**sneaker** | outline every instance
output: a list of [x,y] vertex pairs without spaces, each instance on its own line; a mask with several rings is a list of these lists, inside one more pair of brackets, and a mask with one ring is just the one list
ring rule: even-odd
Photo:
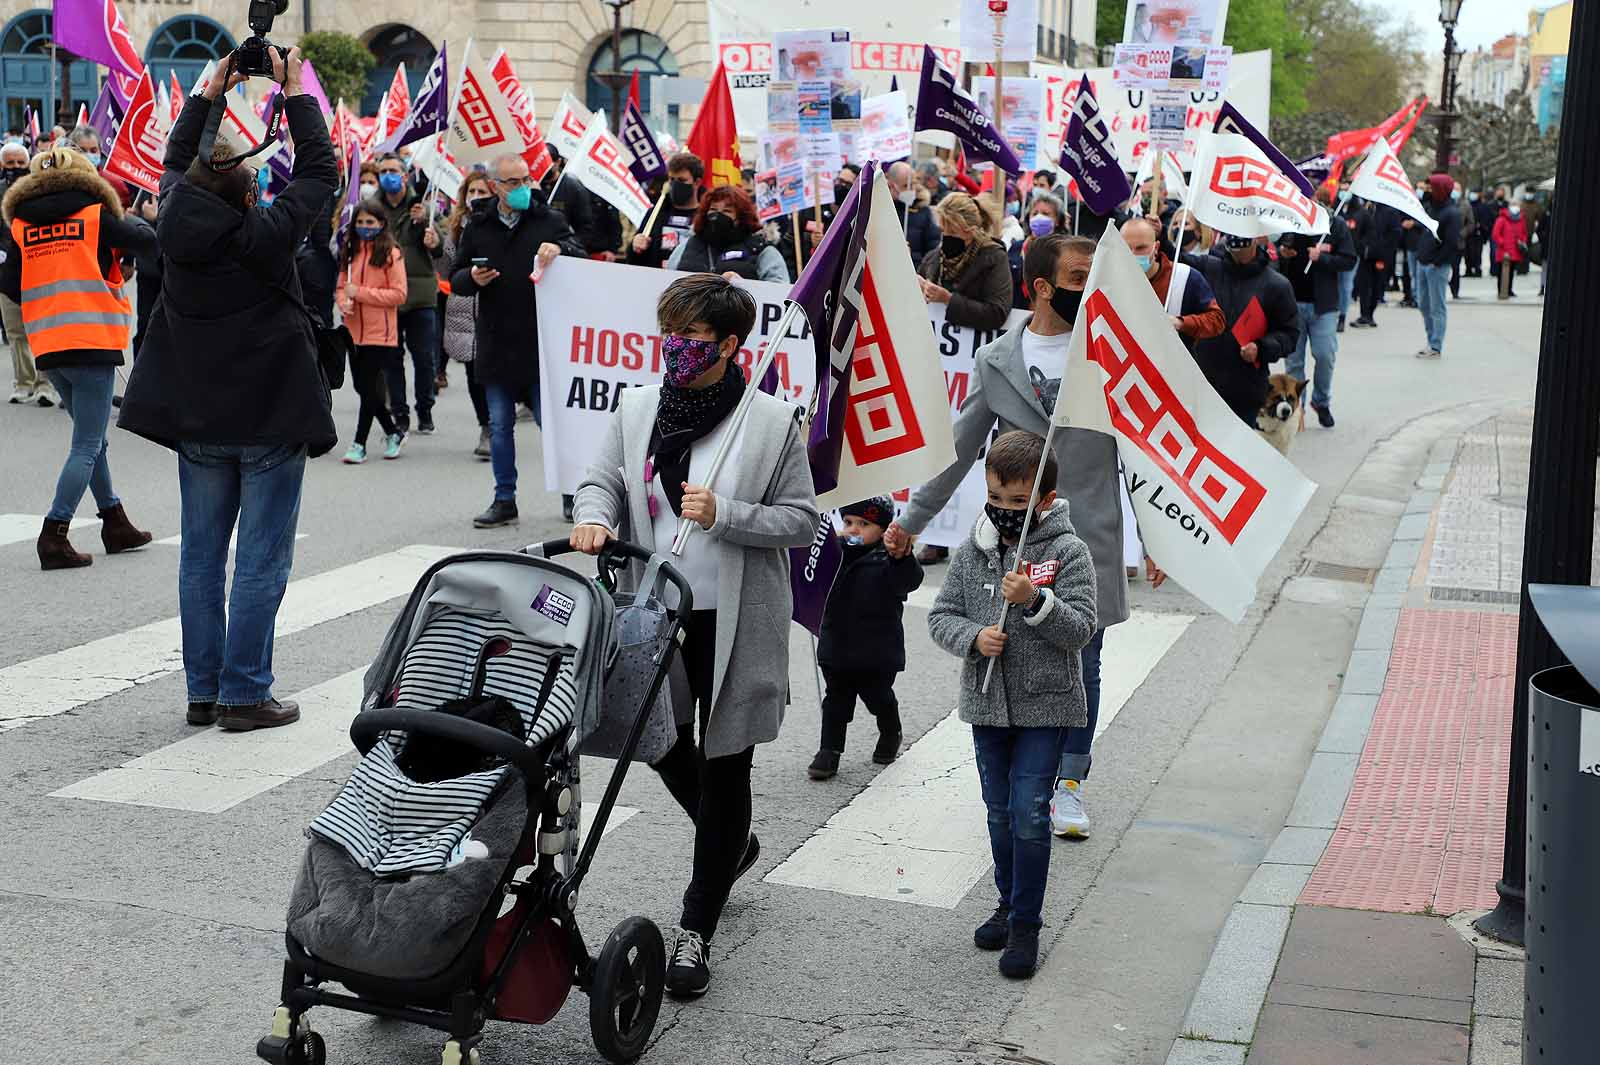
[[397,432],[404,434],[409,433],[411,426],[411,422],[409,414],[394,414],[392,411],[392,416]]
[[477,445],[473,451],[473,455],[487,461],[491,456],[490,433],[488,428],[484,427],[480,429],[480,435]]
[[1319,406],[1313,405],[1313,408],[1316,413],[1319,424],[1322,428],[1329,429],[1335,427],[1335,421],[1329,406]]
[[188,724],[196,726],[209,726],[215,724],[218,718],[218,709],[215,701],[196,702],[190,701],[187,706],[186,719]]
[[436,392],[444,390],[449,387],[449,380],[447,374],[442,371],[436,375],[434,384]]
[[1030,926],[1013,926],[1010,930],[1006,945],[998,963],[999,973],[1010,979],[1027,979],[1032,977],[1037,969],[1039,928]]
[[1439,359],[1443,356],[1440,351],[1429,349],[1425,349],[1416,353],[1416,358],[1427,360],[1434,360]]
[[300,709],[295,702],[281,702],[273,697],[263,702],[250,705],[218,705],[217,723],[222,729],[230,731],[246,731],[283,726],[293,723],[300,718]]
[[1345,315],[1341,314],[1338,318],[1336,324],[1336,333],[1342,333],[1346,331],[1347,323]]
[[387,460],[397,459],[400,455],[406,439],[406,434],[398,431],[386,437],[383,458]]
[[1001,903],[987,920],[974,931],[974,944],[978,949],[988,951],[1000,951],[1006,946],[1009,935],[1009,905]]
[[1090,831],[1090,820],[1083,805],[1081,793],[1082,783],[1072,780],[1058,780],[1051,804],[1051,823],[1054,834],[1060,837],[1076,839],[1088,838]]
[[897,759],[902,741],[902,733],[897,730],[892,733],[881,733],[872,755],[872,761],[878,765],[890,765]]
[[816,754],[809,766],[807,771],[810,779],[816,781],[823,781],[833,778],[837,773],[840,757],[840,752],[821,749]]
[[743,877],[758,861],[760,854],[760,845],[756,834],[750,833],[745,851],[735,871],[735,881]]
[[501,527],[518,523],[518,513],[516,505],[513,501],[495,499],[486,511],[474,518],[473,523],[476,528],[484,529]]
[[516,420],[519,422],[531,422],[535,421],[534,412],[531,407],[526,404],[520,403],[516,405]]
[[346,464],[361,464],[365,462],[367,458],[367,451],[364,445],[358,443],[352,445],[343,457],[342,461]]
[[698,933],[680,928],[676,934],[672,956],[666,975],[666,989],[668,994],[678,998],[691,998],[704,994],[709,987],[710,977],[706,943]]
[[33,400],[33,390],[20,386],[15,387],[8,401],[9,404],[19,404],[28,403]]
[[58,405],[59,398],[52,385],[47,382],[43,382],[35,390],[33,394],[33,402],[42,408],[48,408]]
[[418,423],[415,431],[420,435],[434,435],[436,428],[431,417],[419,417]]

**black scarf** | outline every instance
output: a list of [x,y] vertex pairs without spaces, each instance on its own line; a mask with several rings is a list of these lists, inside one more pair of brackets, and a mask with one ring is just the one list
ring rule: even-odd
[[692,445],[719,426],[737,406],[747,385],[742,369],[731,361],[722,378],[709,387],[696,390],[663,383],[660,388],[660,400],[649,448],[673,514],[681,514],[682,486],[688,475]]

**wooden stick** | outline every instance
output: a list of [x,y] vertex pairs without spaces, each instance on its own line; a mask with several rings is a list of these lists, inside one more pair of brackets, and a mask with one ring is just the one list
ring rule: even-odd
[[[1056,427],[1053,414],[1046,434],[1039,464],[1035,474],[1035,478],[1017,547],[1016,564],[1020,569],[1022,556],[1032,524],[1041,489],[1042,476],[1046,464],[1045,457],[1049,455]],[[998,656],[990,659],[981,688],[984,694],[988,693]],[[1010,602],[1002,599],[1002,609],[997,626],[1003,634]]]
[[647,218],[643,229],[638,231],[648,238],[652,232],[658,216],[668,197],[670,186],[670,180],[663,184],[662,192],[650,214]]
[[801,243],[800,214],[798,210],[791,218],[793,229],[795,264],[797,275],[803,271],[803,261]]

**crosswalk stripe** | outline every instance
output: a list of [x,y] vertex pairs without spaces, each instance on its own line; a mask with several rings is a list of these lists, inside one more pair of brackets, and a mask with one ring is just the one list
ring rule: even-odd
[[[37,540],[46,516],[10,513],[0,514],[0,547],[16,543]],[[98,518],[86,519],[73,518],[70,527],[72,531],[93,527],[98,527],[101,523]]]
[[[155,540],[154,544],[159,546],[176,547],[181,546],[182,536],[179,534]],[[229,541],[229,553],[236,551],[237,545],[237,529],[235,529]],[[309,534],[297,533],[295,537],[296,542],[306,539]]]
[[[0,733],[44,717],[53,716],[182,670],[180,619],[170,618],[0,669]],[[289,583],[280,609],[275,632],[281,638],[407,594],[428,566],[457,549],[427,545],[414,545]]]
[[[956,907],[992,864],[970,730],[953,712],[914,744],[764,879],[771,883],[948,909]],[[1194,618],[1136,610],[1130,620],[1109,630],[1102,658],[1102,699],[1097,735],[1109,724]]]

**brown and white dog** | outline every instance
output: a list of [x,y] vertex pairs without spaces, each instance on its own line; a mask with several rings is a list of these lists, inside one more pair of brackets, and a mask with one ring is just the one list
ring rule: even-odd
[[1280,373],[1269,376],[1266,398],[1257,416],[1258,430],[1261,436],[1286,457],[1295,434],[1303,428],[1303,413],[1300,408],[1300,400],[1306,383],[1288,374]]

